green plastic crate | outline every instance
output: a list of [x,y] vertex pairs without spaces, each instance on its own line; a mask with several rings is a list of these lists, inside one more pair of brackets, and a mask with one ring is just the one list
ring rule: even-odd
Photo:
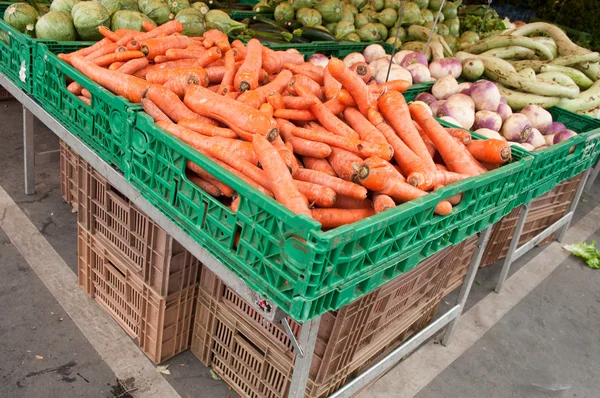
[[[505,204],[501,204],[506,185],[518,181],[531,158],[521,159],[516,155],[514,162],[484,175],[462,181],[419,199],[353,224],[322,233],[318,223],[308,217],[295,215],[274,200],[261,194],[175,138],[156,127],[149,116],[140,111],[131,141],[131,168],[126,177],[144,196],[258,291],[275,302],[296,320],[303,322],[327,311],[337,309],[414,267],[420,260],[450,245],[458,243],[474,233],[492,224],[505,214]],[[219,200],[208,195],[189,180],[185,172],[187,159],[196,163],[236,190],[241,197],[237,214]],[[437,202],[463,192],[463,199],[450,215],[444,217],[433,214]]]
[[[47,111],[104,160],[125,172],[127,166],[126,157],[128,144],[132,131],[137,111],[141,109],[141,105],[131,103],[124,98],[116,96],[94,82],[57,57],[58,53],[69,52],[68,48],[57,46],[49,47],[44,44],[39,44],[35,52],[33,95]],[[91,93],[91,105],[88,105],[67,90],[67,85],[71,80],[77,82]]]
[[[547,110],[552,114],[553,120],[564,123],[568,128],[579,134],[569,140],[542,150],[531,152],[533,159],[532,165],[526,174],[524,181],[528,181],[530,185],[525,188],[517,205],[525,204],[549,191],[558,184],[579,174],[593,165],[600,154],[600,120],[568,111],[559,107],[552,107]],[[520,148],[513,148],[513,152],[518,152],[522,154],[529,152]]]

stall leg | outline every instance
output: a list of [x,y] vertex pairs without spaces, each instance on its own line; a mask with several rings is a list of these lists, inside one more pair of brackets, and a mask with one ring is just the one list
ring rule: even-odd
[[31,195],[35,193],[35,160],[34,137],[34,114],[23,105],[23,128],[24,150],[24,163],[25,185],[25,195]]
[[448,345],[452,338],[465,305],[482,258],[491,234],[492,227],[490,226],[480,232],[476,249],[474,253],[458,297],[455,304],[459,306],[459,314],[449,324],[444,334],[441,342],[444,346]]
[[582,194],[588,180],[593,173],[597,173],[598,165],[597,165],[594,170],[590,168],[585,173],[579,185],[568,209],[567,214],[570,216],[568,220],[559,230],[557,238],[558,242],[562,243],[568,229],[574,213],[580,200]]
[[496,293],[500,293],[510,270],[511,265],[513,261],[513,257],[516,250],[517,250],[520,238],[530,207],[530,203],[524,205],[517,221],[516,227],[514,232],[512,238],[507,255],[504,260],[502,268],[495,290]]
[[599,158],[592,170],[585,188],[586,193],[589,193],[591,190],[597,177],[600,172],[600,158]]
[[289,394],[287,398],[304,398],[306,387],[308,379],[319,328],[321,318],[320,316],[312,320],[303,324],[299,338],[299,343],[305,354],[301,357],[298,353],[296,356]]

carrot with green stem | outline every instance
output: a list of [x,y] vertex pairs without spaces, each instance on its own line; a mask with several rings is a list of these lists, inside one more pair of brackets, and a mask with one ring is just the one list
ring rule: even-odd
[[472,162],[470,157],[465,155],[466,151],[462,145],[454,140],[454,139],[433,117],[423,105],[416,103],[409,104],[410,115],[421,127],[434,144],[444,161],[449,170],[455,172],[472,176],[482,174],[476,163]]
[[362,166],[364,160],[353,153],[342,149],[333,147],[331,150],[331,154],[326,158],[336,173],[339,178],[359,184],[360,179],[369,170],[365,170]]
[[367,86],[360,76],[353,72],[340,60],[336,58],[332,58],[329,62],[327,66],[332,77],[341,83],[343,87],[347,89],[354,99],[360,111],[365,116],[370,108],[377,107],[377,103],[372,104],[369,99]]
[[139,51],[124,51],[120,52],[116,52],[109,54],[103,55],[92,60],[97,65],[103,67],[108,66],[113,63],[121,61],[121,62],[144,57],[143,53]]
[[[360,136],[351,128],[334,115],[323,103],[316,99],[315,105],[311,105],[310,110],[319,121],[323,127],[339,136],[350,139],[356,139]],[[315,95],[302,85],[297,83],[292,86],[294,90],[299,96],[312,97]]]
[[302,162],[305,168],[321,172],[329,175],[334,177],[338,177],[336,173],[326,159],[322,159],[305,156],[302,157]]
[[236,87],[238,91],[242,92],[258,88],[259,84],[259,77],[262,66],[262,45],[258,39],[250,39],[247,46],[246,56],[242,64],[235,74],[234,81],[234,87]]
[[389,209],[396,207],[394,200],[390,196],[378,193],[373,196],[373,203],[375,214],[377,214]]
[[346,121],[359,135],[361,140],[368,142],[385,145],[389,144],[384,135],[359,111],[355,108],[346,108],[343,113]]
[[321,208],[317,209],[312,209],[312,217],[321,224],[323,229],[330,229],[353,223],[372,216],[374,213],[374,209],[350,209],[328,208]]
[[211,137],[237,138],[237,134],[229,129],[220,127],[210,124],[204,122],[196,119],[181,119],[177,124],[200,134]]
[[511,159],[511,148],[507,141],[495,139],[488,139],[484,140],[473,140],[466,146],[468,150],[474,158],[481,162],[497,165],[503,164]]
[[154,104],[151,100],[147,98],[143,98],[141,102],[142,106],[146,113],[152,117],[155,122],[161,121],[166,122],[171,122],[171,119]]
[[293,53],[285,51],[275,51],[270,49],[266,47],[263,47],[262,52],[263,64],[263,68],[270,74],[279,73],[284,66],[284,64],[300,64],[304,63],[304,55],[297,53]]
[[132,102],[140,103],[151,84],[141,79],[115,71],[111,71],[98,66],[91,61],[79,56],[72,56],[71,62],[74,67],[89,78],[115,94],[120,95]]
[[211,183],[198,176],[197,176],[192,175],[188,177],[191,182],[210,195],[214,197],[218,197],[223,195],[219,188],[214,185]]
[[207,181],[217,187],[222,194],[227,197],[232,197],[235,195],[235,191],[230,187],[222,182],[206,171],[199,166],[195,164],[190,161],[188,161],[186,165],[188,169],[203,179]]
[[367,194],[367,189],[359,185],[353,183],[330,175],[325,173],[309,169],[301,169],[303,168],[297,170],[294,175],[294,179],[302,181],[309,182],[331,188],[337,193],[361,200],[366,198]]
[[233,99],[216,94],[209,90],[198,85],[188,86],[183,102],[195,112],[201,115],[218,121],[226,125],[236,131],[242,130],[252,134],[259,134],[265,136],[272,141],[278,134],[275,120],[256,109],[250,107]]
[[272,190],[276,200],[293,212],[297,214],[304,214],[310,217],[311,215],[306,202],[306,198],[300,193],[286,165],[278,154],[276,148],[261,135],[255,135],[253,138],[253,146],[268,179],[271,183]]

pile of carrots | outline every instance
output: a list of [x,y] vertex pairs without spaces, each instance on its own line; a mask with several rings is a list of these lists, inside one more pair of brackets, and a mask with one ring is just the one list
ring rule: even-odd
[[[348,68],[340,59],[332,58],[326,68],[305,62],[303,55],[294,50],[274,51],[265,47],[254,38],[245,45],[237,40],[230,43],[227,36],[216,30],[207,31],[202,37],[181,36],[183,26],[177,21],[171,21],[159,27],[147,26],[148,32],[116,31],[101,28],[104,39],[92,46],[60,57],[92,80],[114,93],[141,105],[161,128],[183,141],[264,194],[274,198],[293,212],[315,218],[325,230],[354,222],[420,197],[445,185],[486,172],[510,160],[510,148],[504,140],[473,140],[466,130],[443,128],[432,116],[428,107],[418,102],[408,104],[401,93],[410,87],[408,82],[398,80],[378,85],[360,68]],[[230,198],[232,211],[236,211],[240,201],[235,191],[198,165],[188,162],[190,180],[210,195]],[[446,216],[461,199],[459,195],[438,203],[434,212]],[[94,99],[77,82],[68,84],[68,90],[88,104]]]

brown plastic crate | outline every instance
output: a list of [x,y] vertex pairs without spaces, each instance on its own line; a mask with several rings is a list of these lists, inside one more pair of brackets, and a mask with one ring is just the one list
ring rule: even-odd
[[104,246],[82,226],[78,224],[78,282],[85,292],[97,301],[131,337],[137,340],[140,348],[153,362],[160,363],[189,348],[191,340],[193,320],[197,298],[197,285],[184,289],[165,298],[160,296],[125,266]]
[[116,257],[161,296],[166,296],[196,284],[198,279],[199,261],[146,215],[115,189],[98,173],[84,161],[80,159],[78,173],[78,221],[98,240],[111,249]]
[[446,296],[457,288],[463,284],[467,271],[478,243],[478,236],[475,235],[455,246],[455,251],[454,262],[452,266],[447,285],[443,292],[442,297]]
[[[564,216],[569,208],[578,186],[584,174],[582,173],[574,177],[561,183],[547,193],[532,201],[530,207],[519,242],[520,247]],[[494,263],[506,256],[511,242],[522,207],[518,207],[494,225],[490,238],[481,262],[481,268]],[[546,244],[553,240],[552,234],[537,245],[540,246]]]
[[77,211],[78,183],[78,175],[80,158],[64,141],[60,140],[60,173],[61,195],[66,202],[71,205],[74,210]]

